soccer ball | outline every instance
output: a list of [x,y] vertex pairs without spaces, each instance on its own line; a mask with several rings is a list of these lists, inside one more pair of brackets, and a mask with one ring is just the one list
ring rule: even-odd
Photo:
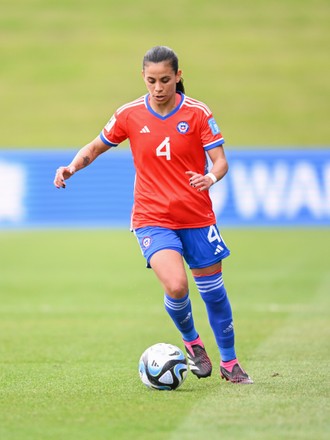
[[158,343],[147,348],[141,356],[139,362],[139,372],[141,380],[147,387],[159,390],[175,390],[183,383],[187,375],[188,369],[186,357],[182,351],[176,346],[166,343]]

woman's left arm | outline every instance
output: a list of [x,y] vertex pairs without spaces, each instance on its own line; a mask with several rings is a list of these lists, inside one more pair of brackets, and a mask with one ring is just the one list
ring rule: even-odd
[[224,150],[222,146],[217,147],[207,151],[208,154],[212,163],[212,167],[209,173],[202,175],[197,173],[193,171],[188,171],[186,172],[190,177],[189,181],[190,185],[194,187],[199,191],[203,191],[207,190],[215,183],[220,180],[224,177],[228,170],[228,165]]

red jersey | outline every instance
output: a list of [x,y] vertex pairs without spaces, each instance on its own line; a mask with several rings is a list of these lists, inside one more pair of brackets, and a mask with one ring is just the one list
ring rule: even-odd
[[207,172],[206,151],[219,146],[225,142],[209,108],[201,102],[180,94],[179,102],[173,111],[165,116],[158,115],[151,107],[149,103],[149,94],[142,97],[119,108],[101,132],[100,137],[105,144],[114,147],[129,138],[136,174],[134,193],[134,204],[132,214],[132,229],[148,226],[159,226],[173,229],[205,227],[217,223],[208,191],[199,192],[189,185],[189,177],[185,172],[189,170],[202,174]]

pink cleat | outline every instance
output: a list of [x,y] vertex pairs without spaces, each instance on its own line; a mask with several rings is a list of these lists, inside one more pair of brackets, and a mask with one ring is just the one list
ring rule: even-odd
[[189,368],[190,368],[191,372],[199,378],[205,378],[211,375],[212,371],[212,364],[207,354],[203,344],[199,336],[196,340],[188,342],[183,340],[187,354]]
[[226,379],[226,381],[229,381],[233,383],[246,384],[253,384],[253,381],[248,375],[241,367],[236,358],[234,361],[228,362],[221,362],[220,368],[220,372],[222,379]]

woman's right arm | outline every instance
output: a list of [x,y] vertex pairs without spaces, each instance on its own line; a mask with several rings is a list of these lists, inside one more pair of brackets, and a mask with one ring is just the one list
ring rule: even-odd
[[94,140],[80,149],[70,164],[66,166],[62,166],[57,169],[54,181],[54,185],[58,188],[66,188],[65,180],[69,179],[73,174],[81,169],[86,167],[95,160],[98,156],[111,148],[102,141],[98,135]]

